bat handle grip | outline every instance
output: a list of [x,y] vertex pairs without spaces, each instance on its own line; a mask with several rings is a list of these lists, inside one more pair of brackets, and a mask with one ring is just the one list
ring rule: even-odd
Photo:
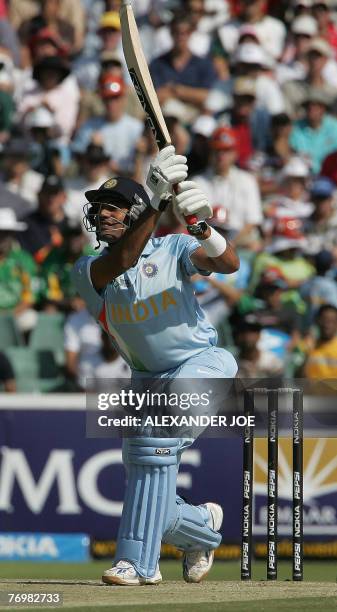
[[[187,225],[194,225],[198,223],[198,221],[197,217],[193,215],[190,215],[185,217],[185,222],[186,220]],[[178,191],[178,184],[177,184],[173,186],[173,188],[176,194]]]

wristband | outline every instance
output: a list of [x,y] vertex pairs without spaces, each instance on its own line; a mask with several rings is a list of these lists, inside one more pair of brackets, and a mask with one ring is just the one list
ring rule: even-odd
[[203,240],[198,238],[198,242],[204,249],[207,255],[212,258],[218,257],[226,251],[227,245],[226,239],[218,233],[215,229],[211,227],[211,235],[207,238]]

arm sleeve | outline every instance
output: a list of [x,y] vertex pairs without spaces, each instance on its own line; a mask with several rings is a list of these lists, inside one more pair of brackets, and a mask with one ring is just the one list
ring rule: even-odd
[[205,276],[208,276],[212,273],[209,271],[202,270],[196,267],[191,260],[191,255],[201,246],[197,240],[193,237],[184,234],[179,236],[177,247],[178,251],[178,259],[182,270],[184,275],[189,276],[199,273]]
[[91,262],[96,258],[88,256],[83,256],[75,264],[71,274],[73,282],[79,294],[85,302],[88,310],[93,317],[97,320],[102,309],[104,301],[103,296],[95,290],[91,280],[90,271]]

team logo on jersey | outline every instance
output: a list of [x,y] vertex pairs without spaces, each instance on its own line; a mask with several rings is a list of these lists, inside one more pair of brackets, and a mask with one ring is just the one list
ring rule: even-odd
[[153,278],[158,272],[158,268],[157,264],[149,262],[146,262],[143,266],[142,268],[143,274],[149,278]]
[[114,188],[117,184],[117,179],[112,178],[108,180],[104,183],[104,188],[106,189],[110,189]]

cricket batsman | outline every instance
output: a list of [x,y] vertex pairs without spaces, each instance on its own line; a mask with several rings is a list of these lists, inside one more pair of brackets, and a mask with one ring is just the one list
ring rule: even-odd
[[[231,245],[204,220],[212,216],[212,208],[204,194],[194,182],[186,181],[188,170],[185,156],[177,155],[172,144],[159,153],[150,167],[146,182],[153,194],[151,200],[142,186],[129,178],[119,177],[109,179],[97,189],[86,192],[87,202],[84,207],[84,222],[87,229],[96,233],[98,240],[108,244],[98,257],[84,256],[77,261],[73,270],[74,282],[89,311],[110,337],[113,344],[131,367],[133,379],[145,377],[172,379],[185,378],[234,378],[238,366],[230,353],[216,346],[218,333],[207,320],[195,297],[190,277],[196,273],[207,275],[213,272],[232,273],[239,268],[238,258]],[[123,460],[128,477],[114,563],[113,567],[104,572],[102,579],[106,584],[129,585],[158,584],[162,579],[158,564],[161,542],[169,543],[184,551],[183,575],[185,582],[200,582],[213,565],[214,551],[221,542],[220,530],[223,514],[220,506],[210,502],[197,506],[192,505],[176,495],[176,479],[182,451],[194,441],[186,438],[156,438],[140,436],[123,440]],[[178,234],[152,239],[153,232],[164,209],[171,204],[180,220],[192,214],[199,222],[187,227],[189,234]],[[173,185],[179,183],[178,194],[173,193]]]

